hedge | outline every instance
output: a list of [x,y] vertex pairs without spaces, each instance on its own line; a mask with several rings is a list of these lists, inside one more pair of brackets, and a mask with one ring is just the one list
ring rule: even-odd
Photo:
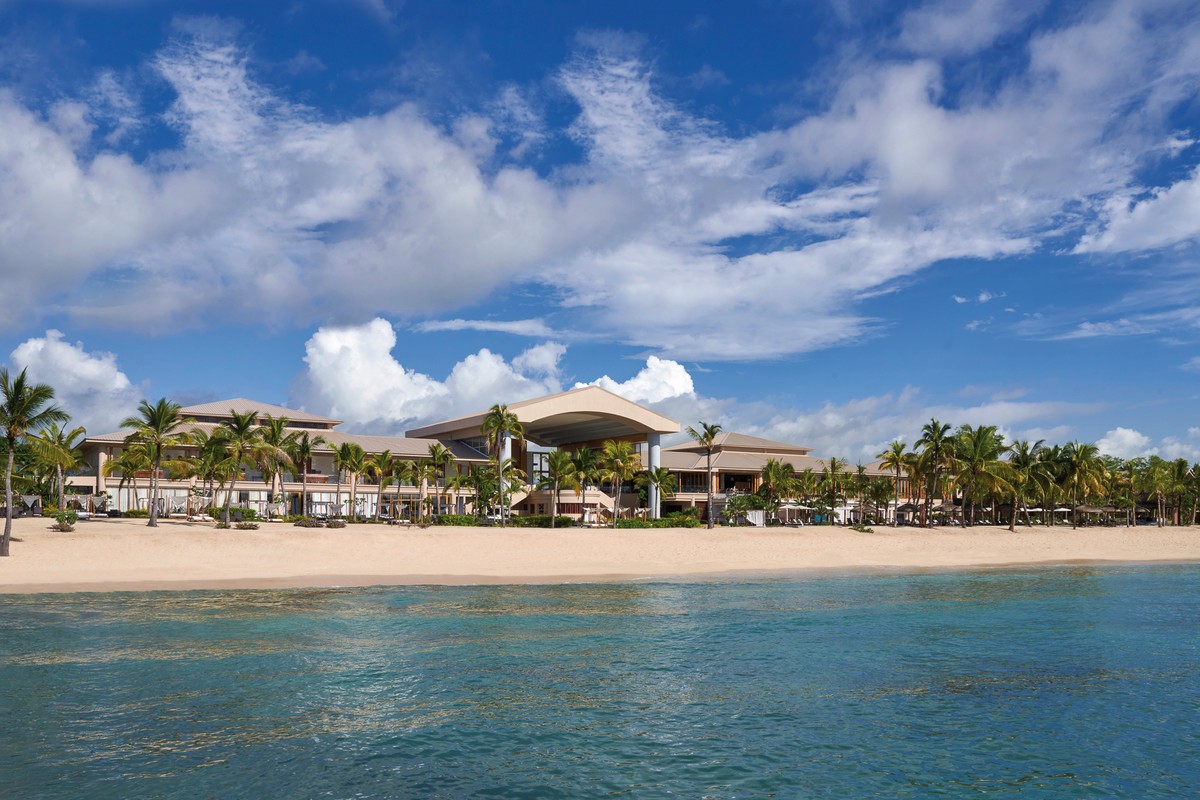
[[703,523],[696,519],[688,517],[652,519],[646,520],[637,519],[617,520],[617,529],[625,529],[698,528],[703,527]]

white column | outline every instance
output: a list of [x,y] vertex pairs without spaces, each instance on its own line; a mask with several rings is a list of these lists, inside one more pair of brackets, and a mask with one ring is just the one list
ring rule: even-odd
[[[661,463],[661,453],[660,434],[650,432],[647,436],[648,454],[648,467],[652,471],[660,467]],[[661,492],[656,485],[651,484],[648,493],[648,499],[650,510],[651,518],[659,518],[661,514]]]

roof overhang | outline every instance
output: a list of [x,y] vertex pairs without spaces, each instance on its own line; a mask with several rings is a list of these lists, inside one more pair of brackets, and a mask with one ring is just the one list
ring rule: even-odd
[[[523,427],[526,440],[541,445],[555,447],[629,437],[643,437],[649,433],[667,434],[680,432],[679,423],[599,387],[589,386],[550,396],[509,404],[507,409],[516,415]],[[489,412],[485,411],[407,431],[408,437],[463,439],[477,437]]]

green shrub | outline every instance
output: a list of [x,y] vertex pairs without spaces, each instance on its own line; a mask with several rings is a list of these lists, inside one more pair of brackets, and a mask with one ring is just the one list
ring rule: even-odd
[[57,518],[59,510],[56,504],[52,503],[44,504],[42,511],[42,516],[47,517],[52,517]]
[[149,510],[145,509],[132,509],[125,512],[123,515],[128,518],[141,519],[145,519],[149,517]]
[[433,520],[433,525],[440,526],[473,526],[479,524],[475,516],[464,514],[439,514]]
[[664,515],[664,519],[687,519],[700,520],[700,508],[696,506],[688,506],[680,510],[674,511]]
[[259,529],[259,524],[254,522],[242,521],[234,524],[234,527],[239,530],[255,530]]
[[850,526],[850,528],[858,532],[867,533],[874,533],[873,529],[869,527],[862,523],[856,523]]
[[[257,512],[254,508],[235,506],[229,508],[229,517],[231,521],[236,521],[239,514],[241,521],[255,521],[257,518]],[[222,519],[224,519],[224,509],[221,509],[219,513]]]
[[647,529],[652,528],[656,529],[671,528],[698,528],[703,526],[699,520],[688,516],[679,516],[645,520],[639,519],[617,520],[617,529]]
[[347,524],[346,520],[338,518],[339,519],[330,519],[326,524],[326,528],[333,528],[337,529],[346,528]]
[[[551,527],[550,519],[550,515],[529,515],[527,516],[517,516],[511,517],[508,521],[508,525],[512,527],[523,527],[546,528]],[[562,515],[555,517],[555,527],[573,527],[576,521],[573,517]]]
[[324,527],[324,523],[319,520],[305,517],[301,517],[293,521],[296,526],[306,528],[317,528]]
[[70,532],[74,530],[74,525],[78,520],[78,516],[76,512],[72,511],[58,511],[55,515],[56,523],[51,527],[55,530],[62,532]]

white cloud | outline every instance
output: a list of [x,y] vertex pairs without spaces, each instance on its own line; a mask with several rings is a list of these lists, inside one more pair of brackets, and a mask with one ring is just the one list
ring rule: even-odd
[[467,330],[499,332],[539,338],[553,336],[553,332],[542,319],[506,320],[482,320],[450,319],[420,322],[413,329],[422,332],[458,331]]
[[[682,365],[675,361],[649,356],[645,365],[637,374],[623,382],[618,382],[606,375],[589,383],[613,392],[634,402],[652,404],[681,396],[694,394],[694,384],[690,374]],[[577,383],[576,387],[590,385],[587,383]]]
[[1189,427],[1186,437],[1168,436],[1163,438],[1156,443],[1149,437],[1133,429],[1118,426],[1096,442],[1103,453],[1127,459],[1152,455],[1157,455],[1168,460],[1183,458],[1193,462],[1200,461],[1200,429]]
[[[935,58],[850,59],[831,66],[824,104],[789,127],[734,135],[662,94],[652,63],[620,35],[586,37],[555,78],[578,109],[567,129],[553,132],[521,87],[504,85],[494,101],[445,120],[413,104],[330,121],[257,82],[254,57],[225,25],[186,19],[151,64],[175,94],[167,118],[182,144],[138,160],[112,149],[148,116],[112,72],[102,73],[92,89],[43,113],[0,91],[0,287],[13,309],[60,308],[85,322],[164,329],[253,315],[265,325],[359,324],[376,316],[437,317],[477,303],[504,286],[535,283],[591,337],[641,346],[665,358],[763,359],[855,341],[880,326],[856,310],[861,300],[891,291],[906,277],[946,259],[990,259],[1033,251],[1052,238],[1071,237],[1101,209],[1108,220],[1084,245],[1106,235],[1145,248],[1185,237],[1193,190],[1181,183],[1129,207],[1146,156],[1174,158],[1184,151],[1171,114],[1192,96],[1199,69],[1196,21],[1164,23],[1139,4],[1118,2],[1086,9],[1062,26],[1027,37],[1017,71],[962,88]],[[1023,28],[1029,4],[976,0],[952,15],[949,3],[930,4],[904,18],[898,43],[934,57],[967,55]],[[565,131],[580,146],[580,159],[542,175],[522,165],[524,154]],[[1121,213],[1158,220],[1152,234],[1121,234]],[[392,13],[381,0],[357,0],[379,15]]]
[[1099,230],[1084,236],[1075,248],[1078,253],[1098,252],[1113,253],[1156,249],[1173,245],[1200,237],[1200,170],[1195,170],[1188,177],[1168,187],[1152,190],[1146,198],[1134,198],[1128,193],[1116,194],[1105,202]]
[[144,395],[119,368],[114,354],[102,352],[88,353],[81,342],[71,344],[64,341],[62,332],[51,329],[42,337],[30,338],[16,347],[9,358],[16,371],[27,368],[29,377],[36,382],[48,384],[55,389],[55,402],[72,416],[70,426],[84,425],[90,434],[108,433],[118,429],[120,420],[135,414],[138,404]]
[[1026,19],[1038,11],[1042,3],[1029,0],[972,0],[968,2],[939,0],[904,14],[899,41],[902,46],[916,53],[935,55],[966,55],[988,46],[1005,33],[1021,26]]
[[957,295],[952,295],[952,299],[958,304],[964,304],[969,302],[968,298]]
[[323,326],[306,342],[305,369],[292,385],[292,400],[303,408],[319,411],[347,421],[346,429],[395,434],[424,422],[449,418],[488,407],[559,391],[558,362],[567,348],[551,341],[531,348],[509,361],[485,348],[455,363],[444,380],[404,367],[392,353],[398,342],[395,330],[389,321],[379,318],[358,326]]
[[1151,441],[1148,437],[1133,429],[1122,427],[1118,427],[1109,431],[1100,439],[1096,443],[1101,452],[1121,458],[1133,458],[1149,454]]
[[1191,357],[1186,363],[1182,364],[1180,368],[1189,371],[1196,372],[1200,372],[1200,356]]

